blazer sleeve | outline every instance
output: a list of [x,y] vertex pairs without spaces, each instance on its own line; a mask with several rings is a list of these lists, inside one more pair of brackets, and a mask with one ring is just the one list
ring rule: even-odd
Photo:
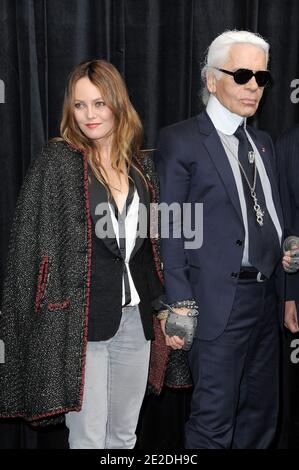
[[[160,209],[163,205],[167,211],[173,203],[179,206],[182,214],[183,204],[187,202],[190,189],[191,179],[191,171],[184,155],[183,138],[181,140],[173,128],[166,128],[160,132],[157,150],[155,154],[155,162],[160,183]],[[161,217],[161,258],[163,266],[164,280],[166,299],[169,304],[178,301],[194,298],[189,280],[189,268],[185,251],[184,244],[185,240],[183,234],[179,237],[174,237],[174,228],[177,223],[169,210],[169,224],[166,218]],[[182,217],[179,222],[182,229]]]
[[[277,140],[276,145],[276,150],[278,167],[280,195],[283,209],[285,225],[284,236],[285,238],[291,235],[299,236],[299,189],[298,185],[299,173],[299,126],[290,133],[284,135]],[[294,300],[299,301],[299,272],[292,274],[286,274],[286,300]]]

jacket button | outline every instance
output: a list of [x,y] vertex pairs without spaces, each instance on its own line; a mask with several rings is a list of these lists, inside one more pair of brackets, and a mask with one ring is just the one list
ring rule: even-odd
[[121,262],[123,260],[119,257],[115,257],[117,258],[114,258],[114,262],[117,263]]
[[231,275],[231,277],[236,278],[238,277],[238,273],[236,272],[232,272]]
[[243,241],[239,240],[237,240],[236,243],[237,246],[242,246],[243,245]]

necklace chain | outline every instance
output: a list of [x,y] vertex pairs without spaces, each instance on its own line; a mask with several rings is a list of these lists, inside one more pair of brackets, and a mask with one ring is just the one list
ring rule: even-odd
[[253,208],[256,214],[256,219],[258,224],[261,226],[263,225],[263,220],[264,212],[261,208],[261,207],[258,203],[258,201],[257,196],[255,191],[256,187],[257,175],[257,167],[256,162],[255,153],[253,150],[254,158],[253,156],[254,172],[253,185],[251,185],[244,169],[238,158],[235,156],[233,152],[224,140],[221,140],[234,158],[237,162],[242,173],[249,188],[251,197],[252,197],[254,204]]

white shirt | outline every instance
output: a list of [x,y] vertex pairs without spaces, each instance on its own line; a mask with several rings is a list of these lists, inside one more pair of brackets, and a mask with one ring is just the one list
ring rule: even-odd
[[263,161],[255,144],[246,129],[246,118],[233,113],[223,106],[214,95],[210,95],[206,111],[216,129],[222,143],[232,169],[238,192],[245,231],[244,249],[243,253],[242,266],[250,266],[248,250],[249,242],[247,216],[247,208],[244,194],[243,185],[238,162],[238,150],[239,140],[233,135],[239,126],[244,122],[244,129],[255,153],[257,169],[262,185],[266,203],[267,209],[277,232],[279,243],[281,243],[282,231],[277,214],[273,200],[271,186]]
[[[128,274],[129,283],[131,296],[131,302],[127,305],[133,306],[139,304],[140,300],[139,296],[135,287],[130,271],[129,265],[129,261],[130,257],[135,245],[136,240],[138,220],[139,204],[139,198],[136,188],[135,190],[133,199],[125,218],[125,236],[126,257],[125,262]],[[119,247],[119,228],[117,219],[116,219],[113,206],[109,202],[109,207],[112,221],[113,229],[115,233],[116,239]],[[126,304],[125,303],[125,292],[124,279],[123,277],[122,286],[122,305]]]

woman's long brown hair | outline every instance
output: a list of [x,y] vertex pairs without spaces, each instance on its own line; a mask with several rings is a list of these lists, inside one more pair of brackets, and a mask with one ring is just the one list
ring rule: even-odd
[[101,162],[101,158],[100,149],[95,142],[85,136],[78,126],[74,117],[74,92],[75,86],[78,80],[83,77],[88,77],[91,82],[98,88],[104,101],[114,114],[115,123],[115,127],[111,136],[112,140],[110,157],[112,166],[117,172],[120,177],[126,167],[128,173],[134,155],[138,156],[140,151],[143,137],[143,129],[140,119],[129,98],[126,86],[120,74],[112,64],[104,60],[92,60],[78,65],[70,75],[66,89],[64,98],[62,119],[60,127],[60,132],[61,138],[76,147],[84,148],[87,152],[89,164],[94,174],[99,181],[104,184],[110,194],[110,190],[103,176],[105,172]]

